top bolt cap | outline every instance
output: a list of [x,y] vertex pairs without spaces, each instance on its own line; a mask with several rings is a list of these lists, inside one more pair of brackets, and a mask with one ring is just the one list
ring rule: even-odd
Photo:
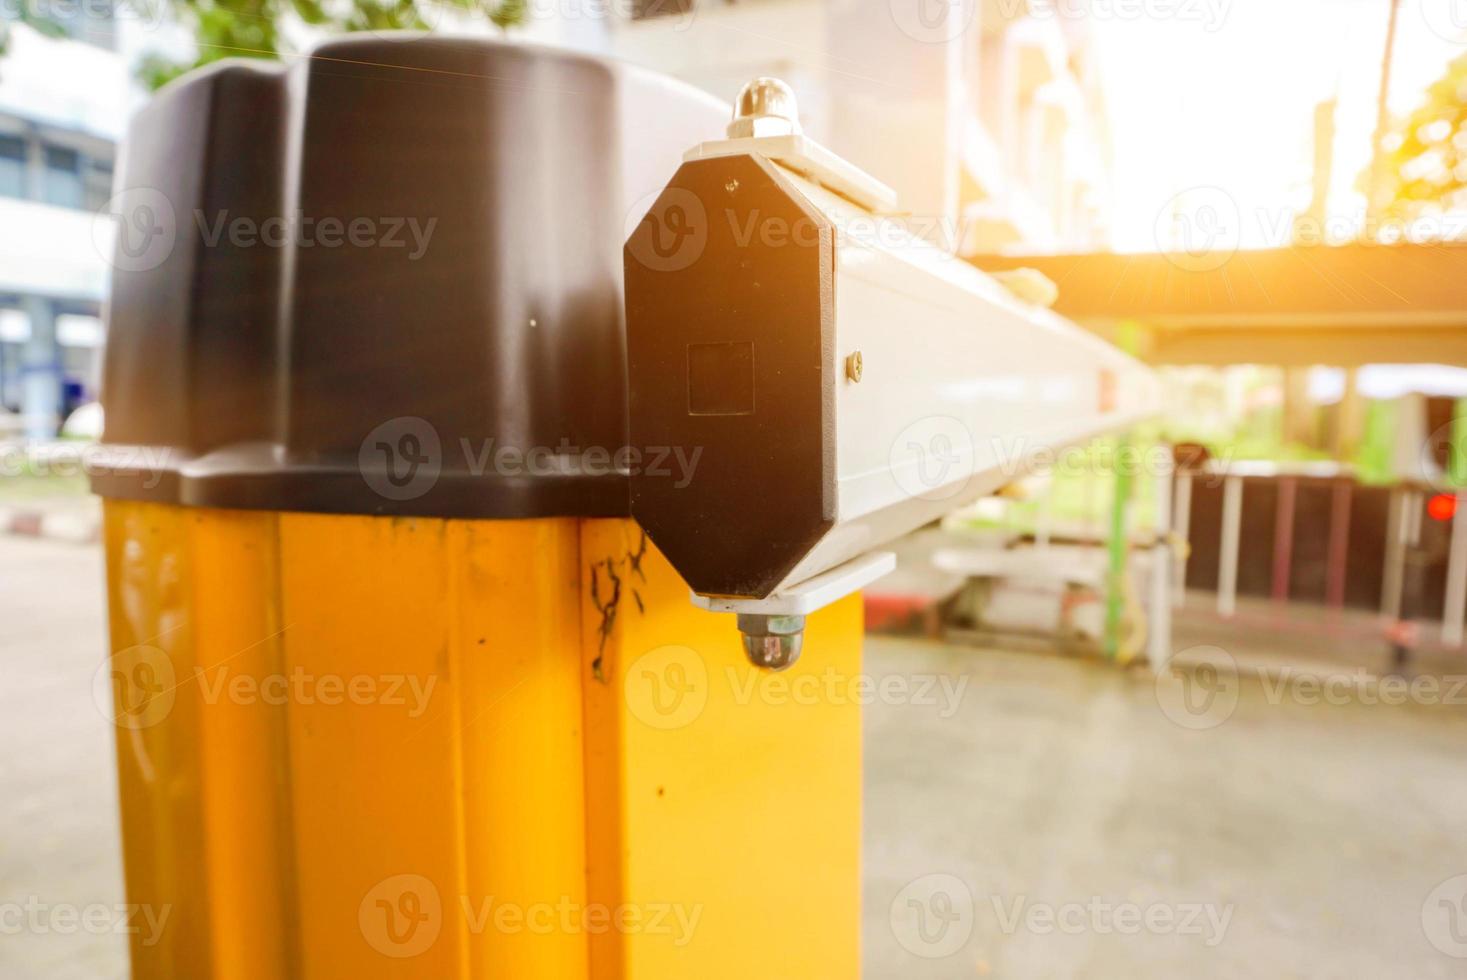
[[787,83],[773,77],[758,77],[743,87],[735,103],[735,115],[728,128],[728,135],[730,139],[800,134],[802,130],[799,120],[798,103],[793,90]]

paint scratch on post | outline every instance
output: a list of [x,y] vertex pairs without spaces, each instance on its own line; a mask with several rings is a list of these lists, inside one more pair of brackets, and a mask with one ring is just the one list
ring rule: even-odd
[[[593,605],[600,614],[598,654],[592,664],[594,678],[604,683],[603,665],[606,643],[612,632],[621,596],[621,578],[617,575],[615,567],[616,563],[613,559],[608,558],[595,564],[591,567],[591,597]],[[603,601],[601,594],[599,568],[604,564],[610,583],[611,594]]]
[[631,570],[645,583],[646,577],[642,569],[642,562],[648,550],[648,539],[644,529],[640,535],[638,550],[634,553],[629,551],[627,555]]
[[[599,681],[606,683],[603,668],[606,645],[613,631],[622,594],[622,579],[616,568],[623,562],[645,583],[646,577],[642,569],[642,562],[648,550],[648,538],[642,531],[637,551],[627,550],[622,558],[608,558],[592,563],[590,589],[593,606],[601,616],[598,632],[599,636],[598,653],[592,664],[593,676]],[[645,606],[639,591],[633,587],[632,594],[639,613],[645,614]],[[601,571],[603,566],[609,582],[610,594],[602,598]]]

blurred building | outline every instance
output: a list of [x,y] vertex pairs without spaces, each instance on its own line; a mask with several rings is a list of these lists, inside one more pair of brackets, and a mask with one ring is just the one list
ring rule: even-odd
[[[795,86],[807,132],[896,188],[918,232],[964,255],[1018,250],[1087,251],[1106,245],[1109,144],[1090,22],[1075,2],[1060,4],[1038,0],[558,0],[530,6],[537,19],[521,37],[608,53],[681,78],[730,101],[748,79],[768,73]],[[131,74],[140,51],[159,45],[161,29],[138,14],[149,5],[114,6],[110,0],[24,0],[28,23],[10,23],[9,51],[0,60],[0,407],[25,414],[30,435],[46,437],[70,408],[95,396],[112,226],[93,217],[110,195],[115,148],[130,112],[143,97]]]
[[1032,5],[1021,0],[983,0],[977,64],[968,81],[969,101],[977,110],[967,116],[962,157],[966,227],[965,254],[990,254],[1020,247],[1029,252],[1108,246],[1111,151],[1107,112],[1099,69],[1100,50],[1082,3]]
[[[729,100],[754,75],[777,75],[796,89],[806,132],[898,189],[902,204],[949,246],[965,254],[1026,250],[1094,249],[1106,244],[1110,149],[1094,39],[1082,4],[1001,0],[640,0],[601,22],[604,47],[617,56],[674,75]],[[582,24],[574,41],[585,46],[588,32]]]
[[94,216],[110,197],[116,146],[131,104],[139,96],[130,76],[127,40],[141,25],[117,20],[105,2],[29,4],[28,19],[39,24],[8,22],[8,49],[0,61],[0,406],[23,414],[25,431],[34,438],[50,437],[68,410],[95,397],[103,329],[100,314],[109,274],[104,254],[110,243],[110,227],[98,228]]

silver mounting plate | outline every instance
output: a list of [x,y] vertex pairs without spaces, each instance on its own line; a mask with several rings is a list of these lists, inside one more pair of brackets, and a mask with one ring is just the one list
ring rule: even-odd
[[748,599],[704,596],[694,593],[690,596],[694,605],[707,611],[753,615],[782,616],[804,616],[856,592],[893,571],[896,566],[896,555],[890,552],[869,552],[804,581],[779,591],[763,599]]

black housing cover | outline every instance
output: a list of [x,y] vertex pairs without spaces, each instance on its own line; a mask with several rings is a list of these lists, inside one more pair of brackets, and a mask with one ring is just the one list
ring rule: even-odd
[[237,508],[472,517],[627,514],[628,476],[609,463],[628,439],[621,247],[627,233],[676,169],[687,147],[722,135],[727,107],[681,83],[596,58],[524,45],[426,37],[353,38],[325,44],[290,67],[235,61],[212,66],[169,86],[137,116],[128,135],[118,182],[120,227],[104,366],[105,446],[114,465],[96,468],[93,489],[110,496]]
[[626,275],[632,441],[637,446],[672,446],[697,465],[672,474],[642,467],[631,476],[633,515],[694,590],[705,595],[763,598],[772,592],[834,524],[836,513],[834,331],[835,229],[774,164],[760,156],[736,155],[685,162],[629,239],[623,254]]

